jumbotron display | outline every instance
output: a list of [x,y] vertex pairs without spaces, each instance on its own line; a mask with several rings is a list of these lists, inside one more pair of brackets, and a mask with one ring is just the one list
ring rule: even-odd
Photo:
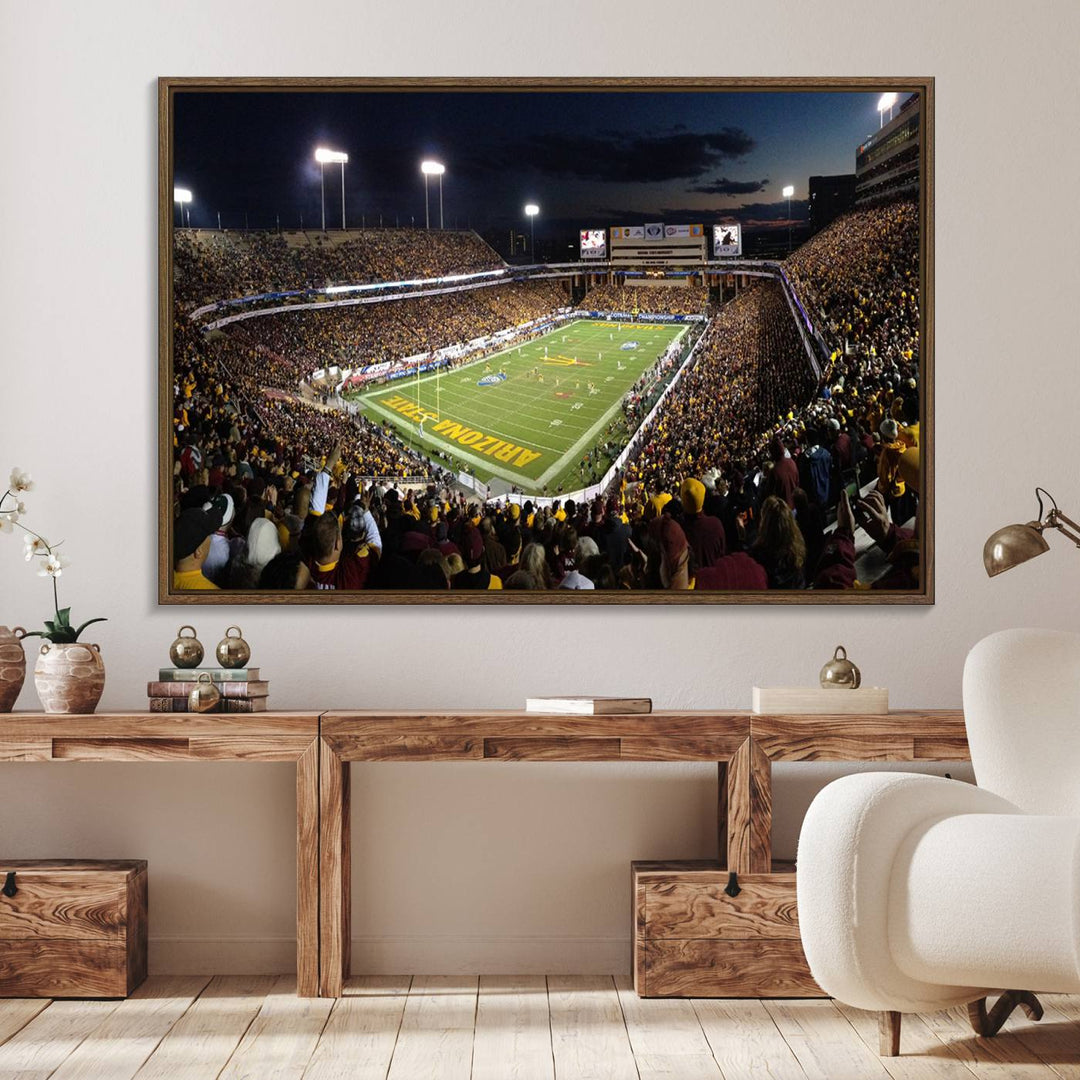
[[[497,97],[441,86],[419,95],[411,88],[177,90],[170,99],[171,184],[183,192],[172,223],[163,364],[163,601],[404,600],[670,600],[831,598],[925,600],[925,366],[922,317],[926,192],[905,140],[920,132],[921,92],[902,94],[888,123],[862,84],[843,93],[799,92],[806,132],[792,141],[788,94],[696,91],[499,89]],[[832,220],[809,223],[807,205],[784,194],[859,150],[865,166]],[[222,160],[220,148],[243,135],[244,157]],[[439,139],[413,146],[411,132],[435,130]]]
[[742,245],[741,226],[736,223],[713,225],[713,255],[718,258],[727,257],[736,257],[742,255]]
[[607,253],[606,232],[602,229],[589,229],[580,231],[580,255],[582,259],[604,259]]

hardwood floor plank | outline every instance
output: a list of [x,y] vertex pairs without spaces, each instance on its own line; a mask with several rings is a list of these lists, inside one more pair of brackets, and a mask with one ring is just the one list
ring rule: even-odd
[[614,982],[611,976],[584,976],[550,975],[548,981],[552,1042],[556,1077],[560,1080],[638,1080],[638,1073]]
[[36,1017],[43,1010],[50,1004],[50,999],[22,998],[11,998],[9,999],[0,999],[0,1046],[4,1043]]
[[962,1060],[972,1073],[984,1080],[1046,1080],[1055,1075],[1042,1059],[1017,1036],[1017,1030],[1031,1023],[1020,1013],[1015,1014],[995,1037],[989,1039],[977,1037],[972,1030],[964,1007],[923,1015],[922,1020],[942,1043],[948,1046],[952,1054]]
[[721,1073],[690,1000],[678,998],[641,998],[635,993],[631,976],[615,976],[615,983],[631,1046],[641,1080],[649,1080],[653,1077],[669,1077],[673,1080],[721,1080]]
[[414,976],[405,1007],[387,1080],[470,1080],[478,988],[478,978],[474,976]]
[[52,1076],[54,1080],[131,1080],[168,1032],[191,1006],[209,981],[209,976],[151,976],[130,997],[120,1002],[110,1014],[65,1060]]
[[[953,1052],[947,1044],[943,1044],[918,1014],[903,1014],[901,1030],[901,1053],[897,1058],[881,1057],[880,1062],[894,1080],[972,1080],[974,1074]],[[870,1051],[877,1054],[879,1045],[878,1013],[852,1008],[839,1002],[834,1002],[835,1007],[848,1021]]]
[[543,975],[520,975],[516,976],[480,976],[471,1080],[555,1080],[546,979]]
[[343,996],[335,1006],[304,1076],[304,1080],[385,1080],[394,1052],[411,982],[408,976],[364,976],[347,980]]
[[53,1002],[0,1047],[0,1080],[46,1080],[64,1061],[117,1007],[120,1002],[113,1000],[72,1000]]
[[221,1074],[221,1080],[300,1080],[315,1050],[334,1003],[334,999],[296,997],[296,977],[278,976],[254,1019]]
[[756,999],[693,999],[692,1005],[725,1080],[805,1080],[805,1074],[762,1002]]
[[266,996],[273,988],[277,977],[264,975],[216,976],[195,1002],[175,1024],[136,1075],[136,1080],[214,1080],[226,1064],[260,1010]]
[[867,1047],[833,1002],[826,1000],[788,1000],[767,1000],[762,1002],[810,1080],[878,1080],[889,1077],[879,1056]]
[[[1011,1028],[1026,1047],[1047,1063],[1054,1076],[1067,1080],[1080,1080],[1080,1010],[1080,997],[1048,994],[1038,996],[1045,1012],[1044,1018],[1036,1023],[1023,1023]],[[1023,1016],[1013,1018],[1024,1022]]]

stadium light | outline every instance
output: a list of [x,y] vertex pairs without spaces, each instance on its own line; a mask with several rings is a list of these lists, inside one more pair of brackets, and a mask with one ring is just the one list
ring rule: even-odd
[[789,229],[788,244],[788,253],[790,254],[792,246],[791,200],[795,190],[793,185],[787,185],[782,190],[782,194],[787,200],[787,216]]
[[[185,205],[190,204],[193,200],[193,196],[191,190],[180,188],[174,188],[174,202],[179,205],[180,213],[180,223],[182,228],[184,225],[184,219]],[[188,227],[190,227],[190,210],[188,210]]]
[[524,211],[530,221],[530,233],[531,241],[530,248],[532,257],[535,262],[535,236],[534,225],[535,217],[540,211],[539,205],[533,203],[525,204]]
[[315,152],[315,159],[320,165],[320,175],[322,206],[322,232],[326,232],[324,167],[326,163],[339,163],[341,167],[342,205],[342,231],[346,229],[345,201],[344,166],[348,161],[348,154],[324,148],[317,148]]
[[879,112],[879,131],[884,122],[883,118],[885,110],[890,112],[890,121],[892,118],[892,110],[896,103],[898,95],[894,92],[888,92],[881,95],[876,108]]
[[443,207],[442,178],[445,171],[445,166],[438,162],[431,160],[426,160],[421,163],[421,171],[424,176],[425,194],[425,212],[426,228],[430,229],[430,217],[428,207],[428,176],[435,175],[439,176],[439,210],[440,230],[444,229],[443,220]]

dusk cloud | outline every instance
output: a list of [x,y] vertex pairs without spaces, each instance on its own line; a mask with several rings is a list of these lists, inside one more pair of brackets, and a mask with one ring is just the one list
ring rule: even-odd
[[723,177],[699,184],[689,187],[688,192],[725,195],[744,195],[763,191],[769,182],[768,178],[740,181]]
[[674,180],[694,180],[705,176],[726,161],[743,157],[755,147],[755,140],[741,128],[727,127],[704,133],[682,130],[677,126],[663,134],[643,135],[622,131],[606,131],[596,135],[540,133],[495,151],[475,154],[469,164],[470,171],[481,173],[526,167],[547,176],[599,182],[656,183]]

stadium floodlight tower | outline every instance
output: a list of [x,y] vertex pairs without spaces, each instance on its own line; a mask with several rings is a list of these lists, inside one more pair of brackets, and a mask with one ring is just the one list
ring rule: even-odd
[[876,108],[879,112],[879,131],[884,123],[884,112],[888,111],[892,120],[892,111],[897,101],[897,94],[894,92],[888,92],[881,95]]
[[791,201],[794,194],[794,186],[788,185],[782,189],[782,194],[787,200],[787,216],[789,229],[788,244],[788,251],[790,254],[792,243]]
[[444,227],[443,222],[443,204],[442,177],[446,170],[444,164],[431,160],[426,160],[421,163],[421,171],[424,176],[425,196],[425,214],[426,228],[430,229],[430,218],[428,206],[428,177],[436,174],[439,178],[439,227],[441,231]]
[[[174,188],[174,203],[178,204],[180,211],[180,226],[184,227],[184,219],[185,205],[190,204],[193,200],[193,196],[191,190],[180,188]],[[188,210],[188,227],[190,227],[190,210]]]
[[534,203],[525,204],[524,211],[530,221],[530,248],[532,257],[535,263],[535,233],[534,224],[536,215],[540,212],[539,206]]
[[348,154],[319,147],[315,152],[315,159],[320,165],[320,176],[322,199],[322,231],[326,232],[324,167],[326,163],[339,163],[341,167],[342,213],[342,230],[346,230],[345,199],[344,166],[349,160]]

